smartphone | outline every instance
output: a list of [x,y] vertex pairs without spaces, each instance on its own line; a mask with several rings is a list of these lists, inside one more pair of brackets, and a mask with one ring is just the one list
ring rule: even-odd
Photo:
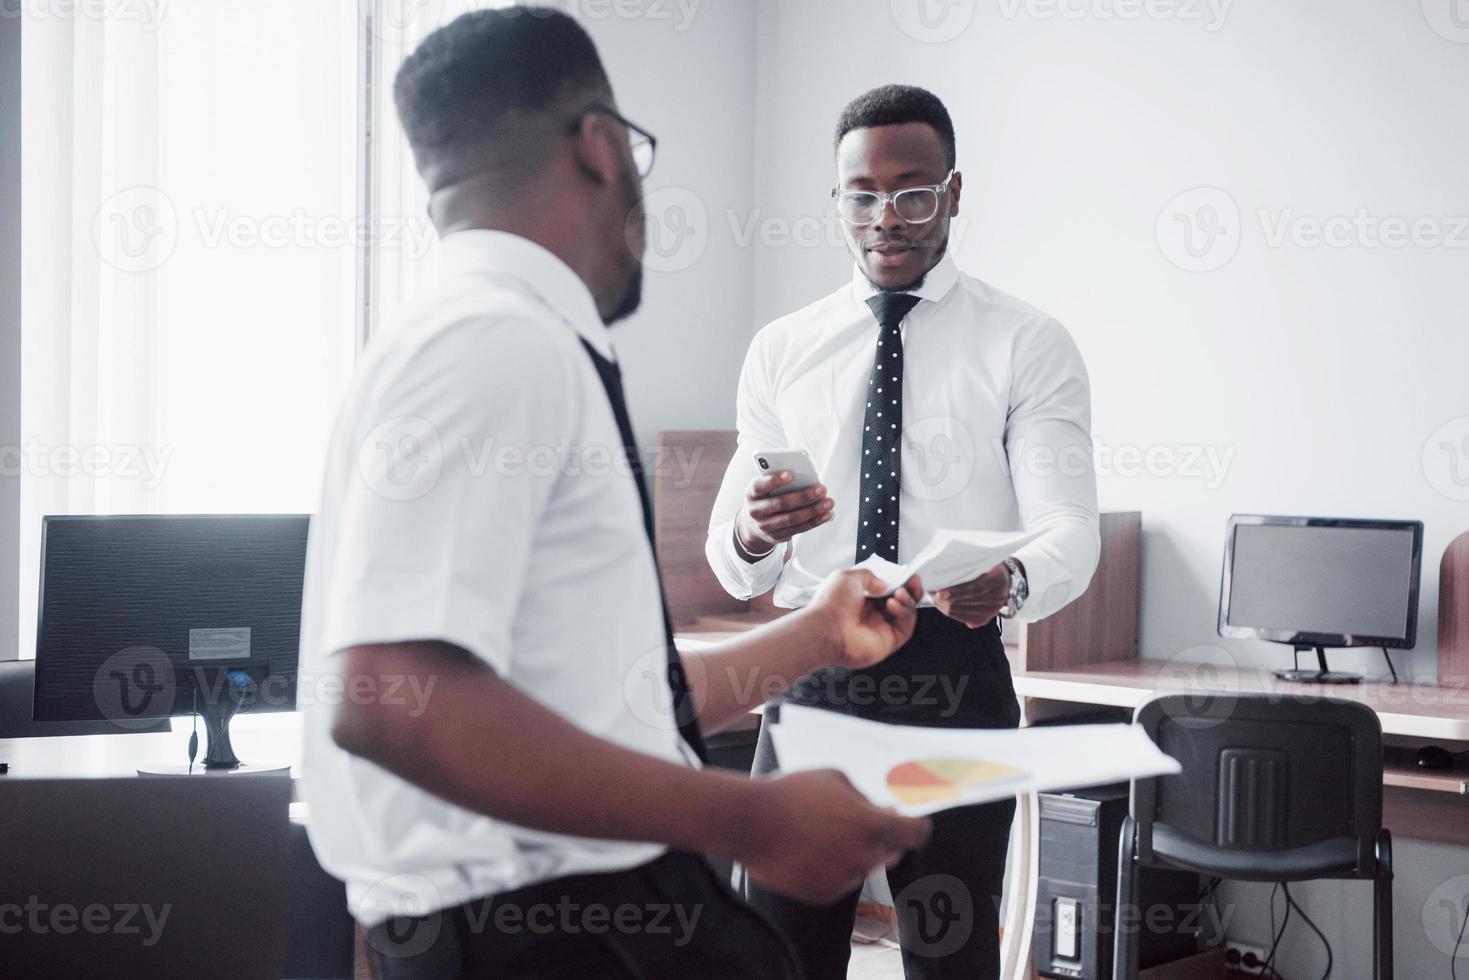
[[755,462],[762,476],[789,469],[793,475],[792,481],[776,491],[775,496],[808,488],[821,483],[814,463],[808,453],[804,450],[777,449],[757,452],[753,454]]

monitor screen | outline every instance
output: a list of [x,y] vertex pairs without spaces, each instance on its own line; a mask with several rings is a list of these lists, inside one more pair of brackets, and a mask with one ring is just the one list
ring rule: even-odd
[[1416,522],[1356,521],[1317,518],[1237,517],[1231,520],[1220,614],[1220,629],[1223,634],[1323,646],[1381,645],[1411,645],[1414,635],[1422,525]]
[[243,711],[294,709],[308,519],[305,515],[229,516],[160,515],[47,517],[43,523],[40,611],[37,635],[34,717],[39,720],[106,720],[123,729],[139,727],[147,720],[192,712],[202,685],[250,687],[252,696]]

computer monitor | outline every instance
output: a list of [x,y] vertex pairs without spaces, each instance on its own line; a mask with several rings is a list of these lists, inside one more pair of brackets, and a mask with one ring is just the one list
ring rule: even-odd
[[107,720],[122,730],[148,727],[157,718],[198,713],[205,721],[208,743],[202,768],[211,771],[243,769],[230,744],[228,723],[237,711],[289,711],[295,708],[300,621],[309,517],[302,515],[220,516],[160,515],[152,516],[53,516],[44,518],[33,715],[37,721]]
[[1319,670],[1277,671],[1277,675],[1293,681],[1324,683],[1359,682],[1360,675],[1328,671],[1324,648],[1374,646],[1410,649],[1415,644],[1423,529],[1422,522],[1235,514],[1228,521],[1217,628],[1220,636],[1274,641],[1316,651]]

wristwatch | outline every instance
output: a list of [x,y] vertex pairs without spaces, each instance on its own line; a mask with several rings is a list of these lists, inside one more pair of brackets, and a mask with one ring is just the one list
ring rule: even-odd
[[1013,618],[1022,608],[1028,598],[1029,591],[1027,578],[1024,569],[1018,561],[1012,557],[1004,560],[1003,564],[1009,572],[1009,595],[1006,605],[999,611],[999,615],[1004,618]]

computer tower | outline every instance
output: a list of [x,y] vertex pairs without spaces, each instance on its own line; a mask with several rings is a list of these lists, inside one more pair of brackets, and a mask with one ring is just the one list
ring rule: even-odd
[[[1129,806],[1127,783],[1067,793],[1040,794],[1039,876],[1034,934],[1034,963],[1040,977],[1074,980],[1111,980],[1119,837]],[[1139,969],[1191,956],[1198,951],[1201,927],[1199,875],[1177,871],[1143,868],[1138,879],[1139,912],[1126,917],[1124,923],[1139,930]]]

